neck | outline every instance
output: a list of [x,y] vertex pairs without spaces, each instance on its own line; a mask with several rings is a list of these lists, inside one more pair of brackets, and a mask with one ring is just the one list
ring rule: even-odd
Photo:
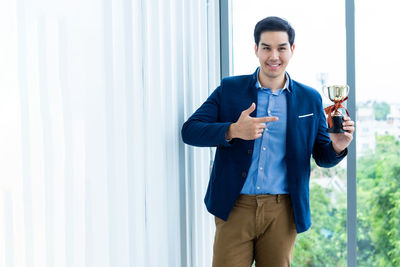
[[260,84],[263,88],[270,88],[272,92],[274,92],[284,87],[284,86],[286,82],[286,76],[284,72],[283,75],[282,75],[278,77],[269,77],[261,74],[262,70],[260,70],[258,77]]

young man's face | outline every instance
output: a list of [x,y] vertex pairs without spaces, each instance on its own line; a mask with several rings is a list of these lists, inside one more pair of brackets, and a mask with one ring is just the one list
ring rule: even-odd
[[287,32],[281,31],[269,31],[267,32],[263,32],[260,37],[260,41],[258,45],[259,46],[255,45],[255,52],[260,62],[261,70],[260,74],[270,79],[280,78],[284,78],[286,68],[291,58],[294,48],[294,43],[291,48],[289,41]]

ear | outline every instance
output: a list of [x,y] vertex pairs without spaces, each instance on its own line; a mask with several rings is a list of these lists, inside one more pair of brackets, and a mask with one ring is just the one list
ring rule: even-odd
[[295,44],[293,44],[291,48],[291,52],[293,53],[295,48]]
[[258,46],[256,43],[254,47],[255,54],[258,58]]

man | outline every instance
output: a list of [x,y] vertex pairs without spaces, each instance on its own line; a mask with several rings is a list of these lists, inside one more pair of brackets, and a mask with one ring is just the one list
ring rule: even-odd
[[182,138],[185,143],[196,146],[217,146],[214,163],[205,200],[208,211],[215,215],[216,229],[214,245],[213,266],[241,267],[250,266],[255,259],[256,266],[269,266],[274,267],[289,266],[297,233],[305,232],[311,225],[309,197],[310,160],[311,154],[320,167],[332,167],[341,161],[347,153],[347,147],[353,138],[354,122],[347,117],[343,123],[343,129],[348,132],[328,135],[325,115],[323,110],[321,97],[317,91],[290,78],[285,70],[295,49],[294,39],[295,33],[289,22],[277,17],[268,17],[257,23],[254,30],[255,46],[255,53],[259,60],[260,66],[253,75],[231,77],[223,79],[220,85],[201,106],[182,126]]

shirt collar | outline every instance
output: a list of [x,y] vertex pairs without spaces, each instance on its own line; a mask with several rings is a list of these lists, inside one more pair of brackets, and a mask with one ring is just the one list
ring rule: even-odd
[[[285,72],[286,81],[283,87],[284,88],[281,88],[283,92],[286,88],[288,92],[290,92],[289,85],[289,80],[290,78],[287,72]],[[256,76],[257,78],[256,84],[255,85],[257,89],[268,89],[266,88],[261,87],[261,85],[259,81],[259,75],[260,67],[258,67]]]

